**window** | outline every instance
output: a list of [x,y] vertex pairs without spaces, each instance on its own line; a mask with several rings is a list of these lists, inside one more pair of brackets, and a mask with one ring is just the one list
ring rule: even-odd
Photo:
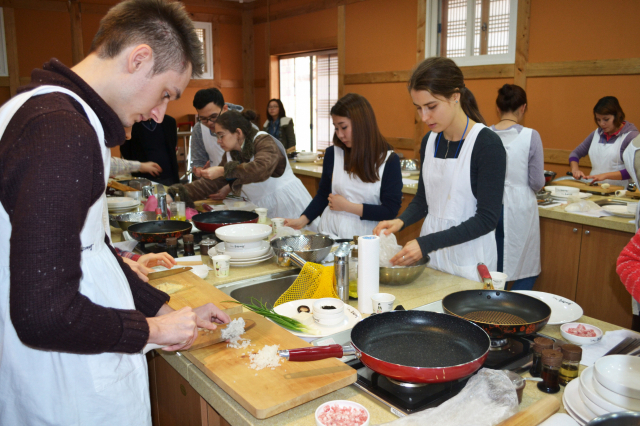
[[200,22],[194,21],[194,25],[199,38],[203,45],[204,61],[204,67],[202,75],[194,78],[198,79],[214,79],[213,70],[213,60],[212,37],[212,24],[208,22]]
[[280,98],[285,108],[287,115],[294,120],[296,139],[296,151],[312,151],[330,146],[334,134],[330,110],[338,99],[337,51],[326,51],[279,57],[280,81]]
[[451,58],[460,66],[464,66],[515,63],[515,47],[517,16],[517,0],[428,0],[427,9],[427,20],[428,24],[426,42],[426,48],[427,56],[441,56]]
[[0,8],[0,76],[8,76],[8,69],[6,51],[6,45],[4,24],[3,9],[4,8]]

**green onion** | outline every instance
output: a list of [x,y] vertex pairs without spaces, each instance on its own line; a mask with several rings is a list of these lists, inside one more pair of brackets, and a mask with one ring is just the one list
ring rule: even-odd
[[277,313],[271,308],[260,300],[258,300],[251,298],[252,304],[247,304],[232,300],[220,302],[223,303],[236,303],[241,305],[250,310],[271,320],[275,323],[281,326],[301,333],[312,334],[319,334],[319,331],[314,327],[310,327],[294,319]]

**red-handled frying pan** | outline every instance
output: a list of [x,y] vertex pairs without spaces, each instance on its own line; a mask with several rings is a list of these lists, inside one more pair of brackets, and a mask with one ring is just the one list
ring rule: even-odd
[[257,223],[259,217],[257,213],[248,211],[234,210],[223,210],[221,211],[215,211],[197,214],[192,217],[192,220],[195,226],[202,231],[207,232],[215,232],[215,230],[223,226],[242,223]]
[[363,320],[352,329],[350,346],[333,345],[283,350],[279,351],[279,355],[291,361],[312,361],[334,357],[340,358],[346,355],[355,355],[368,367],[383,375],[400,381],[418,383],[435,383],[451,381],[471,375],[481,367],[487,356],[490,346],[489,336],[479,326],[460,318],[440,313],[421,311],[394,311],[371,316]]

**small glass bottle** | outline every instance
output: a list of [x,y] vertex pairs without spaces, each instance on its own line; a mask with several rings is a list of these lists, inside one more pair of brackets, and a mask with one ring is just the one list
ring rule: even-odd
[[195,255],[194,242],[194,236],[191,234],[187,234],[183,236],[184,250],[184,256],[193,256]]
[[548,349],[552,349],[554,342],[550,339],[542,337],[538,337],[534,339],[533,352],[532,366],[529,371],[532,377],[540,377],[542,369],[542,351]]
[[[208,265],[206,266],[212,267],[212,261],[209,255],[209,250],[213,249],[216,245],[216,241],[208,238],[204,238],[200,243],[200,253],[202,260],[203,264]],[[214,251],[211,253],[215,253],[215,249]]]
[[170,255],[175,258],[179,257],[178,256],[177,247],[178,247],[177,242],[177,238],[168,238],[166,239],[167,253]]
[[537,384],[538,389],[546,393],[556,393],[560,391],[559,378],[559,373],[563,358],[563,354],[552,349],[546,349],[542,351],[542,371],[541,376],[543,380]]
[[578,377],[579,371],[579,364],[581,360],[582,348],[573,344],[566,344],[562,346],[563,359],[559,374],[559,381],[561,385],[565,386],[572,380]]

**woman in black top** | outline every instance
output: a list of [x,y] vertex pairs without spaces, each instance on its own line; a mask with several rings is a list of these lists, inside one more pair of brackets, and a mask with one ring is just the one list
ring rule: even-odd
[[281,142],[287,152],[287,153],[296,151],[296,142],[293,119],[287,116],[283,105],[280,99],[271,99],[268,104],[267,109],[267,119],[263,125],[263,131],[268,133]]
[[374,233],[395,233],[425,217],[419,238],[410,242],[390,261],[396,265],[410,265],[428,254],[431,258],[430,267],[473,280],[478,280],[477,263],[484,262],[491,271],[497,267],[497,252],[494,233],[501,211],[506,167],[506,154],[500,138],[485,126],[473,94],[465,86],[462,72],[451,59],[436,57],[427,59],[414,70],[409,83],[410,95],[423,121],[431,130],[423,139],[421,149],[421,172],[416,196],[399,218],[382,222],[374,229]]

